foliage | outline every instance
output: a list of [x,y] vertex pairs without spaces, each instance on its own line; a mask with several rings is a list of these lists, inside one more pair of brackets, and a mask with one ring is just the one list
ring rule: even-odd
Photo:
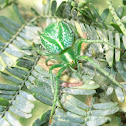
[[[120,106],[121,101],[125,106],[126,80],[126,51],[125,53],[126,45],[126,37],[124,33],[125,29],[125,26],[123,14],[123,6],[118,8],[117,7],[118,12],[115,19],[116,10],[115,13],[111,2],[108,0],[110,10],[107,7],[100,16],[95,7],[91,4],[84,1],[79,2],[77,1],[63,1],[57,8],[57,2],[54,0],[53,1],[47,0],[47,4],[43,0],[42,7],[42,17],[33,7],[32,10],[34,13],[34,18],[29,21],[25,21],[18,10],[18,4],[13,1],[9,5],[8,1],[5,1],[0,9],[5,9],[12,4],[18,19],[21,22],[19,23],[1,15],[0,17],[0,77],[6,81],[0,83],[0,126],[20,126],[22,125],[18,119],[17,115],[24,118],[29,118],[32,116],[31,112],[34,107],[34,103],[36,99],[52,107],[54,95],[51,89],[51,82],[49,73],[45,69],[47,66],[43,63],[47,57],[41,58],[42,56],[36,52],[34,48],[38,49],[43,55],[46,50],[44,50],[40,43],[39,33],[41,33],[43,29],[43,23],[47,25],[61,19],[63,19],[75,26],[80,37],[85,39],[85,32],[87,40],[102,40],[114,45],[122,50],[115,49],[103,43],[99,43],[85,44],[86,48],[83,51],[84,55],[91,57],[95,63],[109,73],[107,75],[103,73],[92,63],[85,61],[81,62],[81,74],[84,84],[80,86],[72,87],[60,87],[59,96],[62,105],[66,112],[62,108],[57,101],[55,112],[51,126],[88,126],[97,126],[111,123],[113,117],[119,125],[125,125],[126,120],[120,117],[125,116],[126,109]],[[33,126],[47,126],[49,120],[50,110],[45,113],[33,123]],[[70,83],[79,81],[76,75],[69,69],[64,72],[60,82],[62,84],[66,75],[71,80]],[[106,20],[110,11],[114,17],[110,24],[106,24],[105,20]],[[120,83],[121,87],[118,86],[113,83],[109,76],[111,76]],[[117,17],[121,18],[120,22],[115,23]],[[118,23],[124,24],[123,30]],[[27,88],[30,92],[30,93],[25,90]],[[54,77],[57,75],[54,72]]]

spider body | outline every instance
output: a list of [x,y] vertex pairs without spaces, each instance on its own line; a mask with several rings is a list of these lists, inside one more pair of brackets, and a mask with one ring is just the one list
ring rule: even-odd
[[[114,48],[121,50],[122,49],[118,48],[111,44],[107,42],[100,40],[95,40],[77,39],[76,41],[76,33],[73,28],[73,26],[72,26],[67,23],[63,21],[61,21],[57,23],[57,22],[50,25],[46,27],[41,35],[40,34],[41,42],[42,46],[49,52],[51,56],[46,60],[46,64],[50,59],[56,59],[56,55],[59,55],[59,60],[62,62],[59,64],[55,64],[50,67],[49,71],[51,79],[52,92],[54,93],[54,99],[51,113],[50,118],[50,122],[48,123],[51,123],[52,118],[55,108],[56,103],[58,100],[59,83],[59,79],[63,71],[69,67],[72,71],[76,73],[79,78],[81,79],[80,73],[80,69],[79,62],[77,61],[83,60],[87,61],[94,65],[94,67],[104,74],[106,76],[115,84],[121,87],[121,85],[111,76],[110,76],[108,72],[107,72],[98,65],[90,58],[86,56],[80,56],[81,49],[81,45],[83,42],[88,43],[103,43],[113,47]],[[55,80],[53,77],[52,70],[60,67],[60,69],[57,74],[55,78]],[[74,68],[76,65],[78,69],[76,71]],[[54,87],[54,81],[56,83]]]
[[45,28],[45,29],[41,35],[40,36],[42,44],[47,51],[52,54],[59,54],[62,56],[60,57],[62,61],[70,65],[76,64],[75,63],[75,56],[74,52],[71,48],[75,41],[75,35],[73,30],[67,23],[62,21],[62,22],[57,23],[57,22],[52,24]]

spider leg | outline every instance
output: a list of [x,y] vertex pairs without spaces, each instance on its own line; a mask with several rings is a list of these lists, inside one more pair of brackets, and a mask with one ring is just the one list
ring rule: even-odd
[[106,44],[110,46],[123,52],[125,52],[120,48],[119,48],[112,44],[106,41],[100,40],[91,40],[83,39],[79,39],[76,41],[77,47],[76,54],[79,55],[80,55],[81,49],[81,45],[83,42],[86,43],[91,43],[89,44],[94,43],[102,43]]
[[83,42],[78,40],[77,40],[75,44],[76,44],[75,48],[76,46],[75,53],[77,56],[81,54],[81,46]]
[[59,58],[54,55],[52,56],[51,54],[46,60],[46,65],[49,66],[48,63],[48,61],[52,60],[50,59],[59,60]]
[[86,56],[77,56],[78,61],[79,60],[83,60],[88,61],[94,66],[102,73],[107,77],[115,84],[119,86],[121,89],[122,87],[119,82],[118,82],[107,72],[103,69],[90,58]]
[[76,61],[77,63],[77,69],[79,73],[80,75],[81,73],[81,67],[78,61]]
[[76,70],[71,67],[70,68],[77,76],[81,81],[82,79],[80,75]]
[[38,49],[36,48],[34,43],[32,43],[32,49],[37,53],[40,55],[46,56],[50,56],[53,55],[49,53],[45,50]]
[[[58,97],[59,83],[59,79],[62,73],[62,72],[69,66],[65,65],[58,71],[56,78],[55,77],[56,84],[55,89],[54,100],[52,108],[50,117],[49,124],[51,124],[52,118],[55,108],[56,103],[58,99],[57,97]],[[57,65],[58,65],[58,64],[57,63]]]
[[55,59],[53,58],[55,57],[51,56],[47,58],[46,61],[45,61],[47,66],[49,66],[48,63],[48,61],[52,60],[50,59]]
[[65,65],[61,64],[56,64],[52,66],[51,66],[49,70],[49,71],[51,82],[52,93],[54,93],[54,83],[52,70],[56,68],[63,67]]

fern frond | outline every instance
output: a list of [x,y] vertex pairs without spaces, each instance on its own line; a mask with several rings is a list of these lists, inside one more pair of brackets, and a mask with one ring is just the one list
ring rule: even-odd
[[114,9],[110,0],[105,1],[107,2],[109,9],[113,17],[120,28],[123,34],[126,36],[126,30],[124,25],[121,21],[119,17],[117,15]]
[[[65,105],[65,109],[69,110],[66,112],[65,112],[59,108],[57,108],[54,116],[52,126],[58,126],[59,124],[61,125],[65,125],[65,124],[70,126],[73,125],[81,126],[84,125],[90,126],[91,125],[98,125],[96,126],[102,125],[112,120],[106,116],[108,116],[117,112],[119,109],[116,105],[118,104],[116,103],[109,102],[96,104],[92,103],[88,106],[89,105],[82,105],[85,103],[76,102],[76,100],[79,100],[74,97],[71,97],[70,95],[66,95],[62,104]],[[73,108],[75,109],[72,109]]]
[[[5,19],[4,25],[6,26],[6,27],[2,27],[6,30],[3,30],[2,35],[3,41],[7,42],[4,45],[2,41],[1,44],[3,46],[0,52],[1,54],[2,62],[5,63],[4,66],[4,70],[2,65],[1,65],[3,73],[1,71],[0,75],[4,77],[5,79],[10,81],[8,83],[0,84],[0,93],[1,91],[0,98],[1,102],[0,106],[1,110],[0,115],[0,119],[1,125],[15,125],[21,126],[20,122],[10,113],[14,113],[24,118],[29,118],[32,116],[31,111],[34,107],[34,104],[30,101],[35,101],[35,98],[30,94],[25,91],[22,90],[25,85],[25,84],[29,77],[30,79],[30,75],[37,63],[40,57],[39,55],[35,54],[36,53],[32,50],[31,46],[33,42],[30,41],[32,41],[36,38],[38,30],[40,30],[40,28],[29,23],[34,21],[38,18],[36,18],[29,22],[21,26],[16,23],[5,17],[0,17],[2,24]],[[14,62],[12,57],[15,57],[17,61],[17,65],[18,66],[15,66]],[[9,33],[6,28],[10,28],[9,27],[9,24],[12,29],[13,29],[11,33],[10,34],[10,30]],[[37,55],[34,57],[33,59],[33,55]],[[21,58],[23,57],[28,57],[26,58]],[[6,25],[7,22],[8,26],[8,27]],[[13,82],[13,85],[10,83]],[[22,69],[20,68],[22,67],[24,68]],[[15,33],[14,31],[15,28]],[[16,67],[21,66],[20,67]]]

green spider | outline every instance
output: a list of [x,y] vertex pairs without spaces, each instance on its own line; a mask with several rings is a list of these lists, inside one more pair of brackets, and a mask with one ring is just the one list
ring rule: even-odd
[[[114,48],[121,50],[122,49],[118,48],[111,44],[107,42],[99,40],[91,40],[81,39],[77,39],[77,34],[75,31],[74,27],[70,24],[69,24],[64,21],[59,21],[61,22],[57,22],[50,25],[45,28],[42,34],[40,34],[41,42],[42,46],[49,52],[51,56],[46,60],[46,64],[50,59],[56,59],[57,55],[59,56],[58,59],[61,63],[59,64],[55,64],[50,67],[49,72],[51,76],[51,82],[52,90],[54,93],[54,99],[51,113],[50,118],[50,122],[48,123],[51,123],[52,117],[55,110],[55,106],[58,99],[59,81],[59,77],[60,79],[61,75],[65,69],[70,68],[74,71],[81,80],[81,77],[79,73],[80,68],[79,63],[80,60],[82,60],[88,61],[92,64],[100,71],[106,76],[115,84],[121,87],[121,86],[113,77],[109,75],[109,73],[105,71],[90,58],[86,56],[80,56],[81,49],[81,45],[83,42],[88,43],[104,43],[109,45],[113,47]],[[53,76],[52,71],[54,68],[60,68],[54,80],[53,80]],[[78,71],[73,68],[77,65]],[[54,87],[54,81],[56,83]]]

